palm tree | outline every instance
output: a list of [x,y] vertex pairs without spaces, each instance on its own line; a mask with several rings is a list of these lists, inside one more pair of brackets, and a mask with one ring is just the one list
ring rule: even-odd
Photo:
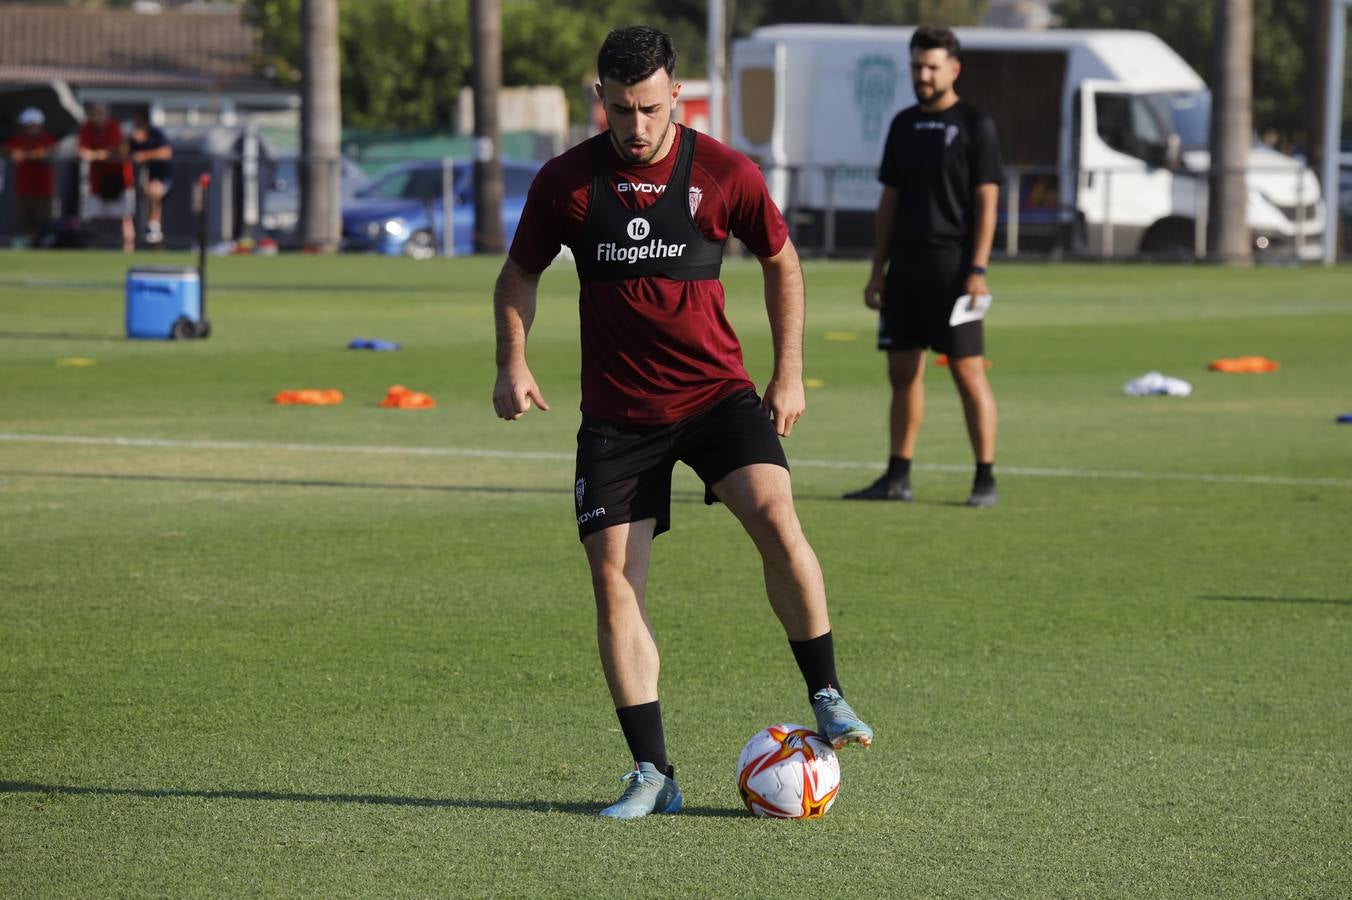
[[1252,263],[1252,247],[1246,215],[1247,194],[1246,175],[1252,128],[1252,69],[1253,15],[1252,0],[1216,0],[1216,21],[1214,97],[1210,139],[1211,157],[1208,239],[1212,261],[1233,265],[1247,265]]
[[302,68],[301,177],[301,234],[306,247],[322,252],[335,252],[338,246],[341,229],[340,175],[341,99],[339,76],[338,0],[302,0],[303,63]]
[[[499,0],[471,0],[471,17],[473,36],[473,74],[475,157],[473,173],[475,203],[474,248],[477,253],[501,253],[505,248],[501,209],[503,197],[503,182],[500,149],[501,140],[498,109],[502,72],[501,44],[502,40],[501,11]],[[452,228],[448,217],[446,229]]]

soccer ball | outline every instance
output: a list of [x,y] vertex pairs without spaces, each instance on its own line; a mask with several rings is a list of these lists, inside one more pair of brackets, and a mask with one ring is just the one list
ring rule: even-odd
[[841,777],[838,758],[829,743],[806,725],[776,724],[757,732],[744,746],[737,764],[737,786],[744,803],[754,816],[766,818],[819,818],[827,812],[839,793]]

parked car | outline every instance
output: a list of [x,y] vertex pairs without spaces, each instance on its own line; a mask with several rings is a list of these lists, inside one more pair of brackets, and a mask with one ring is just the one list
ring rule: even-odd
[[[443,164],[439,159],[405,163],[392,167],[344,203],[342,250],[362,252],[376,252],[388,255],[407,255],[417,259],[431,258],[442,251],[444,230],[443,199]],[[455,161],[452,165],[452,246],[456,255],[473,253],[474,206],[471,162]],[[519,221],[529,187],[541,164],[537,162],[503,160],[504,195],[502,215],[505,240],[510,243]]]
[[[300,190],[299,159],[296,153],[278,155],[260,164],[267,173],[263,179],[261,225],[274,239],[284,242],[294,234],[298,223],[300,208]],[[341,189],[344,202],[370,184],[371,180],[356,162],[347,157],[341,157]]]

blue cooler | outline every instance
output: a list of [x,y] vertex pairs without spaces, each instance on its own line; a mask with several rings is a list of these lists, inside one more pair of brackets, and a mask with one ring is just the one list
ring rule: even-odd
[[190,338],[202,336],[202,303],[201,280],[198,270],[191,267],[145,266],[129,269],[126,281],[126,327],[128,337],[150,339]]

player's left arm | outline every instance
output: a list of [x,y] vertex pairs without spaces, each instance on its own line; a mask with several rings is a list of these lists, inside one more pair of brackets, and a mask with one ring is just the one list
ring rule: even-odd
[[973,271],[969,272],[966,287],[967,292],[974,297],[989,293],[985,271],[989,263],[995,234],[1000,185],[993,183],[979,184],[974,193],[974,232],[972,265]]
[[973,255],[971,263],[973,271],[969,272],[966,285],[967,292],[974,297],[989,293],[985,271],[989,263],[995,235],[1000,185],[1004,178],[998,135],[993,120],[983,115],[974,131],[969,160],[971,183],[977,185],[973,193]]
[[805,411],[805,393],[803,381],[803,343],[805,312],[805,286],[798,254],[790,239],[786,238],[780,250],[772,256],[759,258],[764,273],[765,299],[773,343],[774,371],[764,391],[763,405],[774,421],[777,433],[786,438]]

